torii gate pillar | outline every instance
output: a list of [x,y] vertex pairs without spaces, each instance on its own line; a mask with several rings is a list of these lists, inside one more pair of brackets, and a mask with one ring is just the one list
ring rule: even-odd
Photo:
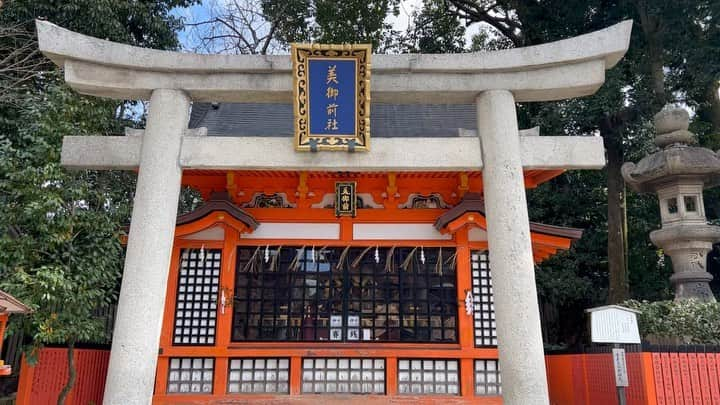
[[145,133],[142,137],[139,170],[133,208],[124,269],[113,336],[112,347],[103,404],[144,404],[152,397],[157,361],[157,357],[174,233],[181,182],[182,169],[179,161],[182,142],[189,118],[190,98],[183,92],[178,90],[158,89],[152,93]]
[[504,400],[506,404],[548,404],[548,393],[543,346],[534,271],[534,263],[531,242],[516,111],[514,98],[511,92],[504,90],[491,90],[481,93],[477,98],[478,133],[480,140],[484,169],[482,173],[487,224],[489,258],[492,271],[500,368],[502,372]]

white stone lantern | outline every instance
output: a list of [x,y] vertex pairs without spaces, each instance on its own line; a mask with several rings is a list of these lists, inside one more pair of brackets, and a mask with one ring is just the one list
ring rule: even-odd
[[655,142],[660,150],[644,158],[639,163],[625,163],[622,168],[623,176],[628,185],[638,192],[656,192],[659,200],[662,228],[649,233],[652,242],[671,257],[674,273],[670,280],[675,287],[676,299],[693,298],[709,301],[716,301],[708,284],[713,278],[706,270],[707,254],[712,248],[713,243],[720,240],[720,227],[709,225],[706,220],[702,190],[720,184],[720,158],[712,150],[691,145],[697,143],[694,134],[688,131],[689,115],[684,109],[667,107],[653,117],[657,132]]

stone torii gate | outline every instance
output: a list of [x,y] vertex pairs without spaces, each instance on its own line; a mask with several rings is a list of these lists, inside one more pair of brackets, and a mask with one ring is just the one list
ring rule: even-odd
[[592,94],[603,84],[606,70],[614,66],[628,50],[632,21],[626,21],[597,32],[544,45],[486,53],[423,55],[374,55],[371,88],[372,100],[385,103],[476,103],[479,137],[419,138],[411,143],[399,138],[376,138],[369,153],[295,153],[290,139],[260,137],[212,138],[187,128],[191,102],[290,102],[292,96],[291,62],[289,56],[225,55],[196,55],[146,49],[91,38],[42,21],[36,21],[40,50],[64,70],[66,82],[79,93],[109,98],[150,100],[146,129],[131,136],[65,137],[61,163],[70,168],[116,169],[139,169],[138,178],[104,400],[104,404],[147,404],[151,401],[182,169],[252,170],[433,171],[482,170],[490,257],[493,274],[499,357],[503,375],[503,396],[506,404],[548,404],[548,394],[523,173],[523,169],[599,169],[604,166],[604,147],[600,137],[526,136],[518,130],[515,103],[564,99]]

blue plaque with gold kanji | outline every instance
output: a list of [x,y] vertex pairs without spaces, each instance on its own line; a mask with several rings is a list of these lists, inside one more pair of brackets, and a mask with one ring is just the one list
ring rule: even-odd
[[369,150],[370,132],[369,124],[370,102],[369,90],[371,45],[351,45],[292,44],[291,49],[294,78],[294,108],[295,148],[301,151],[342,150],[352,152]]

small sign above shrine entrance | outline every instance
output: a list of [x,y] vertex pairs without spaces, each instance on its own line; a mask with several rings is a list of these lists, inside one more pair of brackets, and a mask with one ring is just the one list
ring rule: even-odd
[[370,101],[369,90],[371,44],[341,45],[309,44],[292,44],[291,49],[294,79],[294,114],[295,148],[299,151],[339,150],[351,152],[369,150],[370,133],[369,124]]
[[348,216],[355,217],[357,208],[356,182],[337,182],[335,188],[335,213],[337,217],[344,216]]

